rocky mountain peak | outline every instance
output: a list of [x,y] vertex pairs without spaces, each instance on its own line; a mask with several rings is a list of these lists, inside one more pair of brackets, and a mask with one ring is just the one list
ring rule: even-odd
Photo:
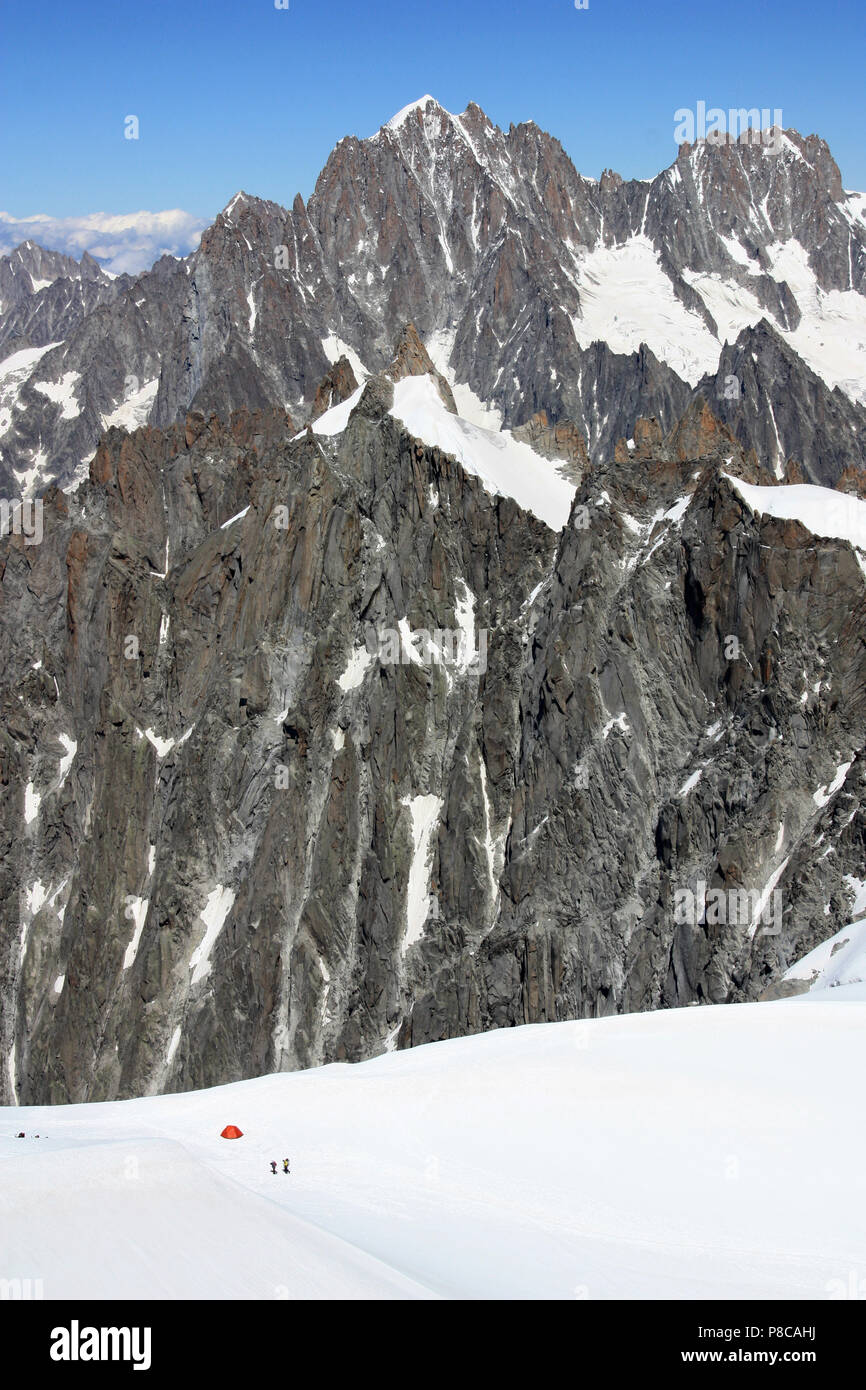
[[358,382],[351,364],[345,355],[341,355],[326,374],[317,390],[310,420],[315,420],[334,406],[349,398],[358,388]]
[[408,322],[403,329],[396,347],[394,360],[385,373],[394,383],[407,377],[429,375],[435,381],[440,396],[447,409],[456,415],[457,411],[452,390],[444,376],[436,369],[413,324]]
[[243,190],[239,190],[229,201],[219,215],[226,220],[230,220],[234,214],[240,216],[247,207],[254,201],[259,201],[253,199]]
[[399,131],[408,123],[421,126],[426,118],[431,115],[447,117],[449,115],[436,99],[427,93],[426,95],[409,103],[385,123],[381,130],[395,132]]

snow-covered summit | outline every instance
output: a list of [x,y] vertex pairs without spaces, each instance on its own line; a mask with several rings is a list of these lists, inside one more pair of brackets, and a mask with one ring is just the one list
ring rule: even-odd
[[426,110],[429,103],[439,110],[444,110],[436,100],[431,95],[427,94],[416,100],[406,105],[385,123],[385,128],[393,131],[398,130],[407,119],[417,111]]

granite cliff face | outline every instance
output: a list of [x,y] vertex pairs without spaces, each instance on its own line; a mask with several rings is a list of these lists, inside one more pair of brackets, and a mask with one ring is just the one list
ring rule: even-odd
[[[608,464],[566,464],[576,482],[570,517],[560,533],[485,485],[454,458],[412,436],[393,411],[412,364],[408,330],[398,362],[302,433],[280,408],[106,435],[79,490],[46,495],[41,545],[12,534],[0,551],[0,645],[3,679],[0,989],[5,1102],[86,1100],[196,1087],[510,1024],[668,1005],[756,998],[777,984],[785,967],[846,920],[863,855],[864,575],[852,546],[753,512],[728,474],[759,484],[771,477],[700,401],[669,431],[646,419]],[[699,885],[782,895],[783,910],[768,932],[757,918],[720,927],[677,921],[675,894]]]

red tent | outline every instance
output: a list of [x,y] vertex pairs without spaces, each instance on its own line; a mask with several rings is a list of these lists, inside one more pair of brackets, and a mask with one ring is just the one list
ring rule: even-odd
[[243,1137],[242,1131],[236,1126],[232,1124],[226,1126],[221,1133],[221,1137],[228,1139],[237,1139]]

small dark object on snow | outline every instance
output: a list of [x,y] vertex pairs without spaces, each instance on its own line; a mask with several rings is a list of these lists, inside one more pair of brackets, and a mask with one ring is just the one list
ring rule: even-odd
[[20,1138],[22,1138],[26,1137],[24,1132],[23,1131],[18,1133],[15,1137]]

